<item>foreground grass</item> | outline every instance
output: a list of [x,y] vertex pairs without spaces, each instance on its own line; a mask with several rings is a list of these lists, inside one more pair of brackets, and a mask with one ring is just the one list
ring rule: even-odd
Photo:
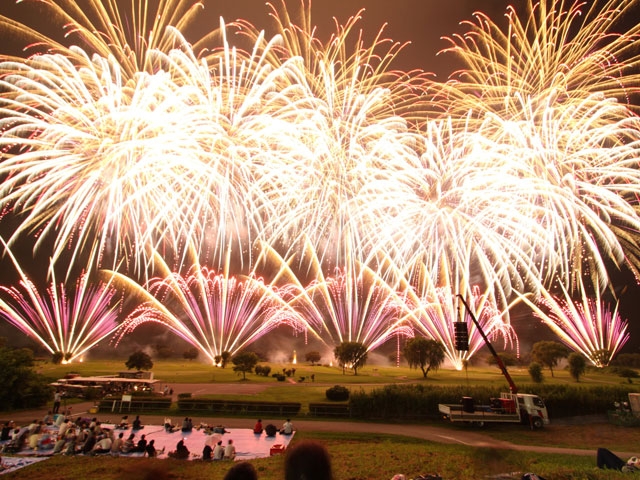
[[[599,470],[595,466],[595,456],[579,456],[548,454],[445,445],[405,437],[351,433],[347,434],[308,433],[298,432],[292,443],[308,438],[318,440],[327,446],[333,460],[335,480],[369,480],[390,479],[395,473],[403,473],[409,478],[426,473],[439,473],[444,480],[463,480],[514,473],[513,478],[519,478],[525,472],[534,472],[549,480],[583,479],[598,480],[622,478],[623,474]],[[6,475],[7,480],[13,478],[40,480],[44,478],[51,480],[75,478],[126,479],[159,479],[221,478],[232,464],[225,462],[204,463],[197,461],[180,461],[164,459],[93,457],[71,457],[57,456],[48,460]],[[260,480],[279,480],[283,478],[283,456],[251,460],[258,471]]]

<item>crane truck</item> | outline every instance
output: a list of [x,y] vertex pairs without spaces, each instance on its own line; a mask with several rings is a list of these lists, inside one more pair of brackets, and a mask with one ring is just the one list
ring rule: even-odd
[[[489,405],[476,405],[472,397],[463,397],[460,404],[439,404],[438,408],[443,417],[453,422],[465,422],[480,425],[487,423],[518,423],[527,424],[533,429],[541,428],[550,422],[546,406],[541,398],[534,394],[518,393],[518,389],[502,360],[496,352],[475,316],[462,296],[457,295],[480,333],[506,379],[509,385],[509,392],[500,393],[500,397],[490,399]],[[456,337],[461,331],[462,343],[467,342],[467,348],[460,344],[460,338],[456,338],[457,349],[468,349],[468,338],[466,332],[466,322],[456,322],[462,325],[456,325]]]

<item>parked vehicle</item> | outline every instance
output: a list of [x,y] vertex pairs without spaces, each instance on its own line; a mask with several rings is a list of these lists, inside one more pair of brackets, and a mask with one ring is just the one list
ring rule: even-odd
[[[517,423],[528,424],[533,429],[541,428],[550,422],[546,406],[538,395],[518,393],[518,389],[504,364],[492,345],[475,316],[462,296],[457,295],[474,324],[497,363],[509,385],[510,393],[501,393],[499,398],[490,399],[490,405],[475,405],[473,397],[463,397],[460,404],[439,404],[439,412],[447,419],[453,422],[465,422],[483,426],[486,422],[498,423]],[[466,322],[461,321],[454,324],[456,337],[456,349],[461,350],[468,350],[468,327]]]
[[453,422],[467,422],[482,426],[486,423],[518,423],[527,424],[533,429],[541,428],[550,422],[546,406],[541,398],[535,394],[512,393],[501,393],[500,398],[492,398],[489,405],[475,405],[473,397],[463,397],[461,404],[439,404],[439,411],[445,418]]

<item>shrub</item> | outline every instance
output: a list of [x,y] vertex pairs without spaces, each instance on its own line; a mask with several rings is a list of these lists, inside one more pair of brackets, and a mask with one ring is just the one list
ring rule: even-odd
[[271,371],[271,367],[267,365],[257,365],[254,369],[255,374],[258,375],[268,377]]
[[326,398],[333,401],[344,401],[349,399],[350,391],[344,386],[337,385],[326,390]]
[[542,383],[544,379],[543,373],[542,371],[542,367],[539,363],[535,362],[531,362],[529,366],[528,371],[531,378],[534,383]]
[[177,395],[178,399],[178,400],[183,399],[187,399],[192,397],[192,394],[190,393],[180,393]]
[[275,373],[271,376],[274,378],[276,378],[277,381],[285,381],[286,378],[285,375],[277,373]]

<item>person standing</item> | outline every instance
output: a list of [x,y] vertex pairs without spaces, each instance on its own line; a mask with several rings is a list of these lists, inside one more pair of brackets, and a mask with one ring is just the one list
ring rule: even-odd
[[61,401],[62,396],[59,390],[56,390],[55,394],[54,395],[54,400],[53,404],[52,413],[55,414],[59,413],[59,412]]

